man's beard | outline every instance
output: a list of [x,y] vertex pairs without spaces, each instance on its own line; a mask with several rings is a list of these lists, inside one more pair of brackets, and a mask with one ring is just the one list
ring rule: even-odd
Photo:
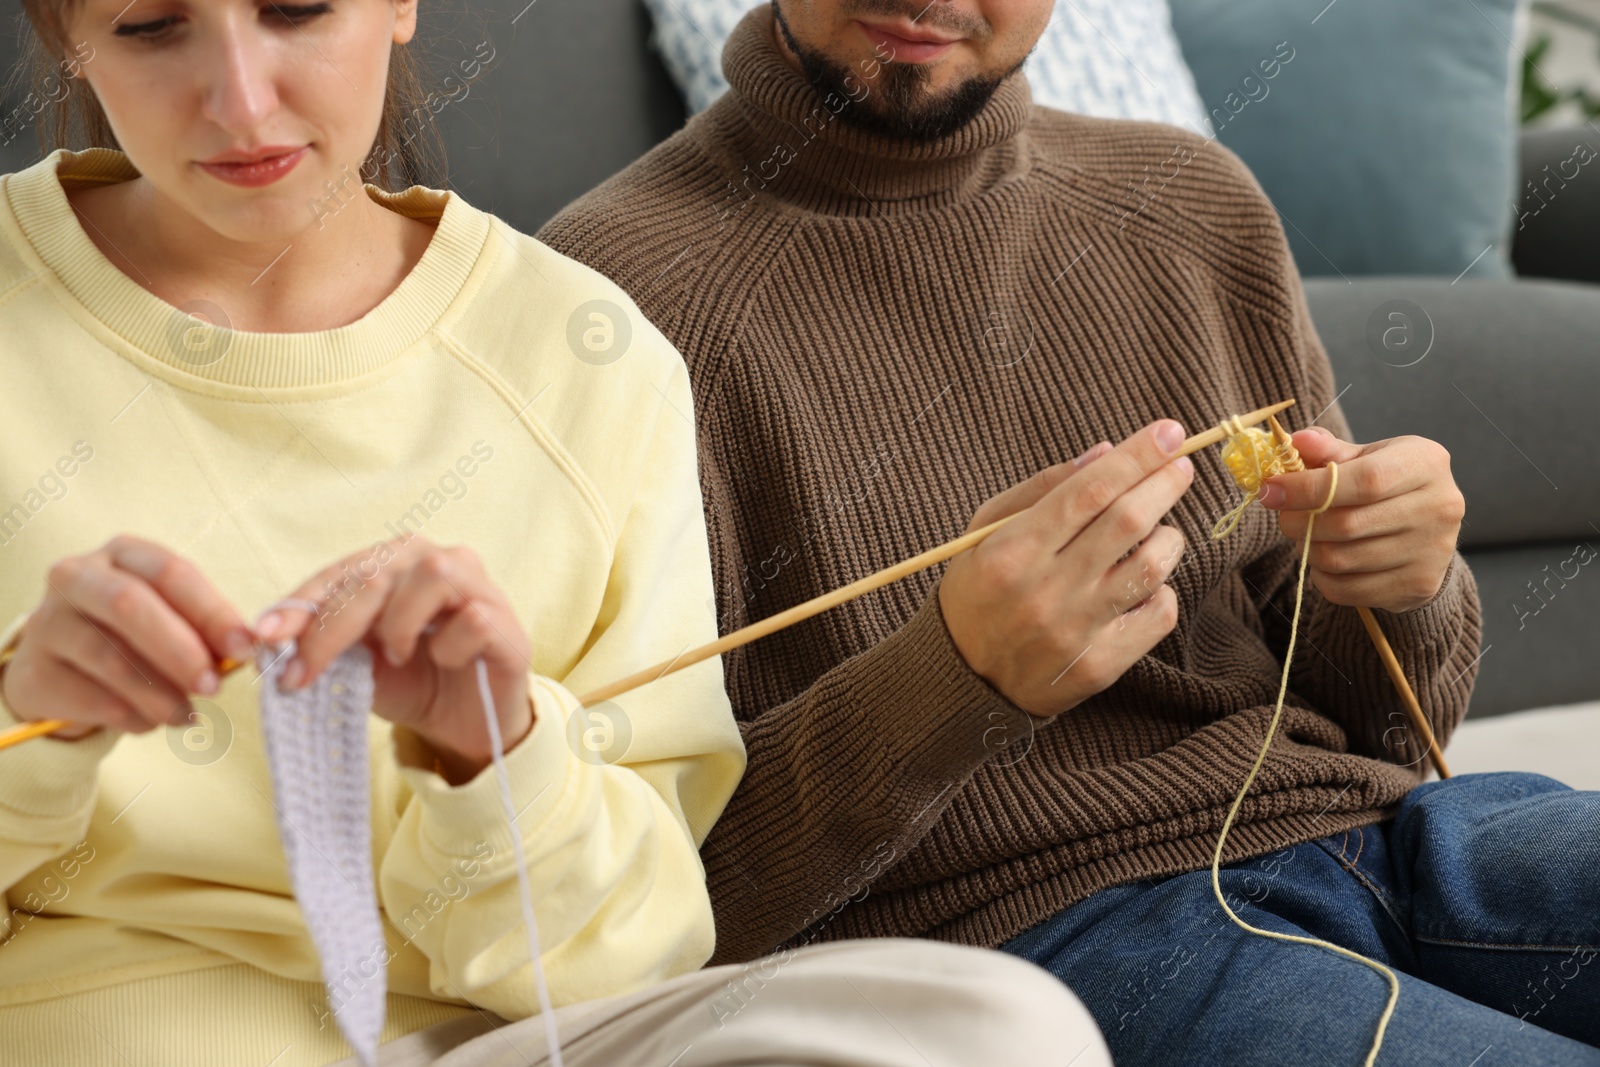
[[[777,1],[772,6],[779,29],[810,82],[825,99],[832,95],[851,102],[836,114],[840,120],[865,131],[912,142],[936,141],[965,127],[981,112],[1005,78],[1020,68],[1020,64],[998,77],[975,77],[942,94],[934,95],[928,89],[929,71],[918,64],[896,64],[892,59],[878,61],[877,77],[871,79],[800,42],[792,32]],[[859,94],[864,83],[882,96],[876,107]]]

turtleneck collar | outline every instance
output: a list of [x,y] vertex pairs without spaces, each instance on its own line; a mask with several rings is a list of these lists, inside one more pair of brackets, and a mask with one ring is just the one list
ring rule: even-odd
[[[452,192],[416,186],[394,194],[366,184],[366,194],[381,205],[411,217],[438,219],[429,247],[396,289],[359,320],[337,328],[299,333],[257,332],[205,327],[139,285],[108,260],[88,236],[66,196],[67,186],[128,181],[140,174],[124,153],[104,147],[75,152],[61,148],[27,169],[7,176],[0,185],[21,233],[39,261],[34,267],[55,277],[78,312],[122,339],[124,356],[152,373],[184,386],[242,387],[245,391],[346,386],[392,362],[424,336],[459,296],[488,239],[489,218]],[[4,204],[0,204],[0,241],[4,236]]]
[[[723,70],[732,90],[706,115],[735,154],[742,177],[733,181],[750,195],[765,192],[801,209],[840,215],[887,214],[921,210],[974,197],[1026,167],[1025,129],[1032,110],[1031,91],[1020,71],[1004,80],[982,111],[965,127],[935,141],[911,142],[872,133],[847,124],[839,115],[865,96],[826,98],[789,64],[774,38],[774,17],[769,3],[750,11],[735,28],[724,49]],[[854,72],[865,93],[874,93],[876,72],[869,68]]]

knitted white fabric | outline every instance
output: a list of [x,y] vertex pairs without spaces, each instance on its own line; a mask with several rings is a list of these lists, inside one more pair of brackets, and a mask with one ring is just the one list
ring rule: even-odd
[[388,954],[379,916],[372,863],[367,725],[374,689],[370,652],[359,643],[345,652],[312,684],[297,692],[280,693],[276,681],[296,650],[292,644],[262,650],[259,657],[261,717],[281,839],[288,862],[291,885],[320,960],[332,1012],[344,1036],[366,1067],[373,1067],[385,1016]]

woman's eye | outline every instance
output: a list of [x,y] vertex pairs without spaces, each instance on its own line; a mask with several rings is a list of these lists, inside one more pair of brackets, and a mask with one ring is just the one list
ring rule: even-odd
[[[267,17],[297,25],[332,10],[332,3],[323,2],[310,5],[290,5],[270,4],[263,10]],[[144,23],[118,25],[114,32],[118,36],[134,38],[155,39],[160,38],[168,28],[178,21],[176,16],[168,16],[164,18]]]
[[309,5],[289,5],[271,4],[267,10],[286,21],[296,24],[331,11],[331,4],[326,2]]
[[119,24],[114,31],[114,35],[126,37],[140,37],[147,38],[156,37],[176,20],[174,16],[169,16],[164,18],[145,23],[135,24]]

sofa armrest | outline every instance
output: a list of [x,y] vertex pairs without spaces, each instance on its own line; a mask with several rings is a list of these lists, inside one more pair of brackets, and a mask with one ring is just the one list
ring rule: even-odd
[[1600,189],[1600,132],[1588,125],[1526,131],[1521,136],[1521,174],[1516,194],[1512,227],[1512,257],[1515,268],[1521,276],[1600,282]]
[[[1600,699],[1600,673],[1593,652],[1600,644],[1600,585],[1594,560],[1600,545],[1600,466],[1592,459],[1600,445],[1600,363],[1592,340],[1600,331],[1600,286],[1544,281],[1380,277],[1306,280],[1307,299],[1341,391],[1340,403],[1359,442],[1412,433],[1442,442],[1451,452],[1453,473],[1468,503],[1460,544],[1477,583],[1483,622],[1482,648],[1469,717],[1488,715],[1534,706]],[[1289,410],[1290,424],[1298,429],[1316,412]],[[1600,190],[1600,159],[1592,179]]]

